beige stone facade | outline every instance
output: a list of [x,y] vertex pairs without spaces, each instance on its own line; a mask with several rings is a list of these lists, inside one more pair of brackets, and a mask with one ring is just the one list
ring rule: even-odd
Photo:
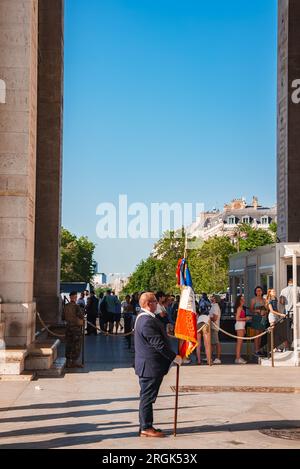
[[25,347],[33,340],[35,331],[35,303],[33,299],[34,265],[35,209],[35,187],[37,107],[37,66],[38,44],[38,0],[30,1],[0,0],[0,77],[6,82],[6,102],[0,106],[0,199],[0,293],[3,299],[1,321],[5,323],[5,346],[13,347],[17,346]]
[[300,172],[300,164],[299,160],[300,148],[300,32],[299,22],[300,14],[300,2],[296,0],[278,0],[278,86],[277,151],[277,186],[278,208],[278,237],[283,242],[300,242],[300,218],[299,214],[300,198],[299,182]]
[[261,228],[267,230],[270,228],[270,224],[277,221],[277,213],[276,206],[272,208],[261,206],[257,197],[253,197],[252,203],[248,205],[244,199],[235,199],[230,203],[224,205],[223,211],[215,210],[201,213],[195,223],[188,227],[188,232],[190,236],[194,236],[206,240],[215,236],[227,236],[232,239],[236,237],[240,224],[248,224],[254,228]]
[[[58,297],[59,265],[59,244],[61,177],[61,151],[63,35],[63,0],[0,0],[0,76],[1,88],[0,111],[0,294],[1,298],[0,341],[6,350],[18,348],[21,355],[34,340],[36,329],[36,302],[40,302],[43,295],[40,291],[36,294],[38,281],[35,269],[41,276],[38,265],[47,259],[51,273],[48,277],[51,285],[48,290],[53,298],[52,303],[57,307],[50,312],[46,309],[40,312],[50,320],[58,318],[58,302],[53,299]],[[52,165],[56,165],[57,169],[50,182],[41,188],[42,175],[39,167],[49,165],[50,160]],[[56,88],[56,100],[51,111],[54,120],[46,124],[42,117],[45,113],[44,103],[48,104],[52,97],[53,88]],[[55,225],[54,230],[41,221],[41,213],[45,213],[47,208],[54,213],[50,218],[50,224]],[[0,360],[0,372],[9,373],[9,367],[2,350]],[[55,48],[49,31],[54,32],[54,38],[59,39],[59,47]],[[49,240],[37,248],[37,236],[40,242],[43,237]],[[53,197],[53,186],[57,192],[51,205],[50,196]],[[49,47],[46,46],[45,31],[49,38]],[[24,356],[18,369],[22,371],[24,364]],[[46,146],[52,144],[52,151],[47,153]],[[11,372],[15,372],[17,366],[11,366]],[[47,273],[43,270],[43,274],[47,279]],[[50,244],[55,246],[49,251]],[[48,79],[52,75],[53,83]],[[38,191],[35,190],[38,179]],[[55,56],[59,57],[55,64]],[[56,24],[61,25],[55,29]]]

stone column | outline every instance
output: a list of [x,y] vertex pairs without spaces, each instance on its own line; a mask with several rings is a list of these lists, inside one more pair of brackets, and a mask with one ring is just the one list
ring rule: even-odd
[[281,242],[300,242],[300,215],[299,210],[300,202],[300,117],[300,0],[278,0],[278,139],[277,158],[278,178],[277,183],[278,205],[278,236]]
[[[1,321],[5,323],[5,334],[4,339],[6,348],[25,347],[33,341],[35,329],[35,304],[33,300],[34,246],[35,212],[36,128],[37,112],[37,40],[38,0],[0,0],[0,78],[5,84],[5,102],[0,103],[0,294],[4,300],[1,309]],[[0,373],[7,369],[7,364],[0,365]]]
[[46,323],[55,323],[59,319],[60,303],[59,289],[60,273],[60,255],[59,248],[61,220],[61,191],[62,157],[63,91],[63,10],[64,4],[63,0],[39,0],[39,52],[38,75],[38,117],[37,140],[37,175],[36,208],[35,256],[34,293],[37,304],[37,309]]

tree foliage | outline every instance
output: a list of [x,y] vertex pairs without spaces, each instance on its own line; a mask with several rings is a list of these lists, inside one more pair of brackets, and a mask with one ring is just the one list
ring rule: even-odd
[[[178,260],[184,255],[185,241],[184,236],[178,239],[173,231],[167,234],[155,244],[152,254],[146,260],[142,261],[130,278],[128,283],[123,292],[124,293],[132,293],[136,291],[155,291],[162,290],[168,292],[178,293],[179,290],[176,284],[176,269]],[[188,250],[188,259],[193,281],[193,285],[196,292],[205,291],[209,293],[223,290],[227,288],[228,280],[228,271],[229,255],[236,251],[228,237],[221,237],[219,238],[213,238],[203,243],[199,248]]]
[[195,291],[198,293],[204,292],[211,293],[225,292],[228,286],[228,278],[229,256],[236,252],[236,248],[228,237],[223,236],[221,237],[213,237],[204,242],[202,246],[197,250],[191,251],[189,263]]
[[[228,285],[228,279],[229,257],[237,251],[237,244],[239,247],[239,251],[248,251],[264,245],[274,243],[276,239],[275,228],[274,226],[272,232],[261,229],[255,229],[248,225],[240,225],[238,231],[238,243],[234,243],[229,237],[224,236],[211,238],[188,251],[188,261],[193,281],[193,286],[196,293],[206,292],[209,293],[226,292]],[[171,293],[178,293],[179,291],[176,285],[176,269],[178,260],[184,255],[184,248],[185,242],[184,231],[179,239],[174,232],[168,232],[155,245],[153,251],[150,256],[139,264],[136,270],[131,276],[127,285],[122,293],[127,294],[140,291],[156,291],[161,290]]]
[[240,226],[240,230],[246,235],[239,239],[239,245],[240,251],[250,251],[255,249],[258,247],[270,244],[276,242],[276,235],[273,230],[273,232],[259,228],[254,228],[249,225],[245,224]]
[[269,226],[269,228],[270,232],[277,236],[277,230],[278,226],[276,222],[271,222]]
[[90,283],[94,273],[93,260],[93,256],[95,248],[95,244],[86,237],[77,237],[64,228],[61,228],[61,282],[83,282]]

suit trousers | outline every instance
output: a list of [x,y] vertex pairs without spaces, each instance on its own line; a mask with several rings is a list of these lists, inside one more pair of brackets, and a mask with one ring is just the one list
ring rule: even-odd
[[140,429],[145,430],[153,427],[153,404],[155,403],[164,375],[153,378],[139,377],[140,389],[140,400],[139,413]]

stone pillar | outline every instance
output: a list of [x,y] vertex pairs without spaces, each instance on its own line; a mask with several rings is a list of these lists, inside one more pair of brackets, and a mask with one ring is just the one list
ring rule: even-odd
[[278,141],[277,156],[278,178],[277,184],[278,204],[278,237],[281,242],[300,242],[300,236],[300,161],[300,43],[300,0],[278,0]]
[[35,262],[34,287],[34,294],[37,304],[37,309],[46,323],[55,323],[59,319],[60,305],[59,287],[60,277],[60,256],[61,198],[62,152],[63,97],[63,10],[64,4],[63,0],[39,0],[39,52],[38,75],[38,117],[37,140],[37,178],[36,201]]
[[25,347],[33,341],[35,329],[35,304],[33,300],[35,204],[36,136],[37,104],[37,40],[38,6],[37,0],[0,0],[0,78],[5,84],[5,102],[0,103],[0,294],[4,300],[1,306],[1,321],[5,323],[4,339],[6,348]]

